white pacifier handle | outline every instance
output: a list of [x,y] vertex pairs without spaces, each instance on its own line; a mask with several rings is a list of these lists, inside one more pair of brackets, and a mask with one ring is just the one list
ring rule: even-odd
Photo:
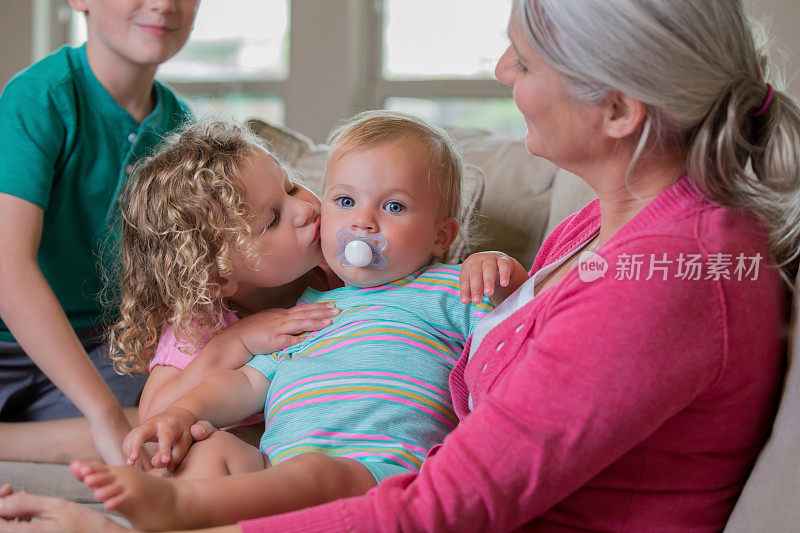
[[352,266],[359,267],[365,267],[372,261],[373,253],[371,248],[366,242],[358,240],[352,240],[345,246],[345,257]]
[[383,254],[383,252],[387,245],[387,241],[384,235],[378,233],[363,237],[356,236],[345,230],[339,230],[336,235],[339,248],[335,258],[344,266],[352,266],[360,268],[367,268],[375,270],[381,270],[386,266],[387,262]]

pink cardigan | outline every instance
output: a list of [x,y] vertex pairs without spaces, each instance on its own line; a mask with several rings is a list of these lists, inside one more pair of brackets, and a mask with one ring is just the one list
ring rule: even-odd
[[[548,531],[591,529],[622,531],[718,531],[724,526],[753,462],[770,429],[783,370],[785,299],[779,275],[763,260],[758,273],[736,270],[737,257],[769,257],[763,229],[750,215],[711,205],[685,178],[661,194],[598,251],[610,266],[604,279],[582,282],[577,268],[491,331],[469,363],[464,355],[451,375],[450,386],[460,425],[428,457],[420,473],[391,477],[365,495],[291,513],[239,523],[245,533],[265,531],[507,531],[521,528]],[[558,259],[599,229],[599,204],[595,201],[557,227],[544,243],[534,263],[533,272]],[[698,280],[675,277],[680,260],[697,259],[704,267]],[[674,261],[667,273],[659,270],[647,281],[652,257]],[[632,264],[643,259],[640,279],[625,279],[623,265]],[[732,259],[725,278],[721,273],[726,259]],[[475,411],[466,406],[471,392]]]

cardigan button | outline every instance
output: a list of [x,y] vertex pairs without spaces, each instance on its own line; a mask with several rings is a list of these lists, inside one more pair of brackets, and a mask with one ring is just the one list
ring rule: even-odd
[[504,341],[498,344],[496,348],[496,351],[500,351],[504,344]]
[[136,133],[130,133],[128,137],[128,141],[131,143],[133,143],[136,141],[137,137]]
[[515,332],[519,333],[524,327],[526,325],[523,323],[524,324],[520,324],[515,330]]

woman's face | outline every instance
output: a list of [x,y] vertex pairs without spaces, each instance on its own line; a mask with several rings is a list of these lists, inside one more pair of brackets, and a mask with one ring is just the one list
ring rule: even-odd
[[311,191],[292,182],[284,169],[266,151],[258,149],[248,158],[242,169],[241,177],[245,190],[245,200],[254,215],[251,225],[257,237],[258,249],[258,264],[236,251],[232,254],[233,271],[231,278],[240,289],[252,289],[281,286],[297,279],[323,261],[319,239],[319,201]]
[[512,21],[509,27],[510,45],[498,62],[494,73],[498,80],[513,87],[514,101],[524,117],[527,126],[526,147],[531,154],[546,158],[561,167],[572,170],[579,167],[596,150],[602,116],[599,106],[582,102],[572,96],[568,90],[568,80],[558,71],[549,65],[529,46]]

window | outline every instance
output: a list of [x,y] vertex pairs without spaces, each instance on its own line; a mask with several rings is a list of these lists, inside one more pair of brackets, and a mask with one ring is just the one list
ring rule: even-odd
[[[444,125],[480,128],[517,134],[525,129],[510,97],[512,91],[493,78],[494,65],[507,46],[506,25],[513,0],[238,0],[202,0],[192,36],[184,49],[160,68],[158,76],[188,100],[197,115],[210,114],[246,119],[255,117],[289,126],[321,142],[336,122],[364,109],[385,108],[415,113]],[[75,45],[85,40],[85,23],[83,15],[72,13],[71,40]]]
[[380,14],[383,44],[379,80],[375,96],[385,108],[413,113],[445,125],[482,128],[500,132],[524,133],[524,125],[510,97],[510,91],[494,79],[494,67],[508,44],[506,28],[512,0],[383,0],[383,10]]
[[507,46],[506,27],[512,0],[383,0],[383,49],[382,74],[385,79],[494,79],[493,72],[495,64]]
[[458,127],[482,129],[500,133],[515,134],[525,134],[525,123],[511,98],[463,98],[459,97],[441,98],[412,98],[390,97],[384,101],[384,108],[414,114],[439,124]]

